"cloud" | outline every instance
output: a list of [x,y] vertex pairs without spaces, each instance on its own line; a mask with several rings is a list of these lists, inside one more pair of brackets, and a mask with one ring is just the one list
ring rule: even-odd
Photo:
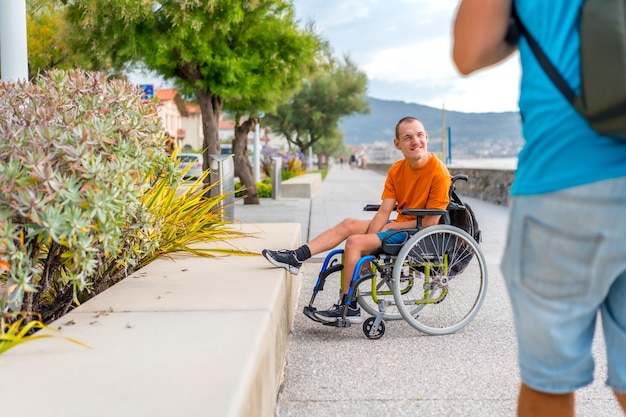
[[497,67],[488,69],[466,78],[458,74],[451,60],[452,24],[458,0],[295,0],[296,14],[304,21],[314,20],[319,34],[329,41],[337,57],[348,55],[369,78],[369,95],[383,99],[404,101],[439,106],[446,102],[446,109],[474,112],[517,110],[517,101],[520,70],[517,58]]

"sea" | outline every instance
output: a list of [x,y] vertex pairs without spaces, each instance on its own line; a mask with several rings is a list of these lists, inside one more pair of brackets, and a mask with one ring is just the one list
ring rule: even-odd
[[517,166],[517,157],[508,157],[506,158],[488,158],[466,159],[453,159],[446,165],[456,168],[479,168],[500,169],[515,170]]

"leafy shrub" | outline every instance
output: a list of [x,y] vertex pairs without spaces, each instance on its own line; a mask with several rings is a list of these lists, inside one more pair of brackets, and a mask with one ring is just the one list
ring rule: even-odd
[[270,182],[264,180],[264,181],[257,183],[257,188],[258,194],[260,198],[271,198],[272,194],[272,186]]
[[[270,178],[265,178],[263,181],[256,183],[259,198],[271,198],[272,194],[272,187]],[[245,188],[241,182],[237,182],[235,185],[235,197],[239,198],[243,198],[245,195]]]
[[[182,175],[176,163],[162,151],[164,135],[154,102],[144,101],[139,89],[122,80],[109,80],[102,74],[77,71],[51,71],[28,83],[0,83],[0,154],[0,248],[1,256],[8,265],[0,276],[0,315],[5,314],[11,304],[14,311],[24,299],[23,309],[40,313],[46,322],[65,313],[74,305],[106,288],[165,251],[189,249],[187,243],[206,236],[206,228],[223,227],[216,206],[219,199],[194,198],[185,206],[175,194],[182,181]],[[208,220],[198,223],[197,215],[186,216],[184,221],[173,216],[194,212],[213,213]],[[180,233],[178,226],[187,227],[194,225],[190,233]],[[227,233],[217,232],[218,236],[226,238]]]

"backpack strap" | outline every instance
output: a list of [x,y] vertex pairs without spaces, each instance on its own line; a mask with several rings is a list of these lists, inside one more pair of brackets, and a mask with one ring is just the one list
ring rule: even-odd
[[513,17],[517,24],[517,28],[520,34],[525,37],[531,49],[537,60],[545,72],[554,84],[568,101],[573,105],[576,98],[576,95],[572,89],[567,83],[546,55],[532,35],[529,32],[521,20],[517,12],[515,5],[515,1],[513,1],[512,10]]

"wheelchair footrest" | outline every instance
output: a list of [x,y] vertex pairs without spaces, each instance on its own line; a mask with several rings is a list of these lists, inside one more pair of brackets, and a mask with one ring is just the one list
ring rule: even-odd
[[321,324],[336,327],[341,327],[343,328],[350,327],[351,323],[348,319],[337,318],[334,322],[329,322],[323,321],[319,319],[315,316],[315,312],[317,312],[317,308],[310,306],[304,306],[303,311],[304,315],[316,322],[323,323]]
[[303,313],[312,320],[318,322],[324,323],[313,314],[318,310],[314,307],[308,306],[305,306],[303,310]]
[[319,321],[323,324],[329,326],[337,327],[342,328],[346,328],[351,326],[351,322],[348,319],[338,318],[333,322],[329,322]]

